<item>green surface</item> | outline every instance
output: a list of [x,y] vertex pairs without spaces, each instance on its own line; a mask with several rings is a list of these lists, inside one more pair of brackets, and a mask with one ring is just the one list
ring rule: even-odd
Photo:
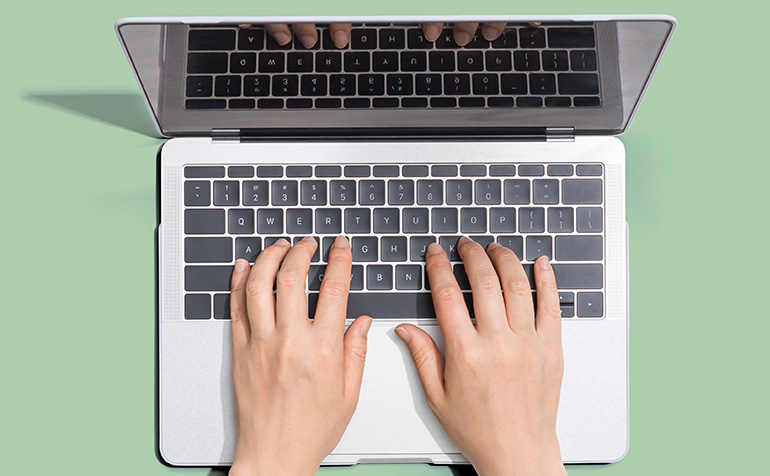
[[[0,254],[3,327],[0,333],[2,376],[0,434],[3,474],[208,474],[208,469],[170,469],[159,464],[154,455],[154,301],[153,248],[156,152],[159,145],[128,67],[111,29],[113,20],[124,16],[250,14],[501,13],[670,13],[679,19],[681,25],[629,132],[622,137],[628,154],[628,218],[631,228],[631,446],[627,457],[616,465],[569,467],[569,474],[643,475],[654,474],[756,474],[762,471],[767,427],[767,305],[759,299],[768,284],[768,155],[764,143],[768,123],[766,5],[742,0],[714,7],[703,1],[676,2],[554,1],[520,11],[513,2],[491,1],[480,7],[460,1],[333,2],[226,2],[164,2],[137,0],[129,2],[17,2],[4,6],[0,103],[2,140]],[[450,475],[449,469],[422,465],[368,465],[321,471],[327,475]]]

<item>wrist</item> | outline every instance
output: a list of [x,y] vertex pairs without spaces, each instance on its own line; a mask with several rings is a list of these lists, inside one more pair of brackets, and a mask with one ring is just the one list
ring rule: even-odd
[[479,476],[563,476],[567,474],[562,461],[558,441],[546,444],[530,446],[517,446],[515,450],[508,453],[503,452],[490,456],[483,455],[476,461],[471,461]]
[[[298,458],[294,458],[288,457],[283,453],[276,451],[271,451],[267,453],[254,450],[247,451],[243,448],[255,448],[250,445],[246,446],[242,445],[240,439],[236,449],[233,464],[229,472],[229,476],[313,476],[317,471],[321,462],[305,462]],[[276,457],[282,458],[279,460],[275,460]]]

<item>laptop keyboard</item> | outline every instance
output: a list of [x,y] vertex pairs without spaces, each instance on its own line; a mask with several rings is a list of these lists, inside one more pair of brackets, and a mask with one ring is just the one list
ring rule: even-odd
[[459,47],[455,42],[452,29],[445,29],[436,42],[426,41],[419,25],[353,25],[349,44],[343,49],[336,48],[326,27],[318,28],[318,43],[308,50],[296,39],[282,47],[262,28],[205,28],[192,26],[189,30],[186,64],[186,109],[227,109],[430,108],[599,107],[601,103],[594,27],[591,23],[578,25],[508,26],[499,38],[489,42],[478,32],[467,46]]
[[467,303],[472,304],[469,283],[455,245],[463,234],[485,246],[494,241],[514,251],[521,260],[534,289],[532,262],[542,254],[551,258],[559,289],[562,318],[603,318],[604,259],[603,172],[602,164],[552,164],[542,164],[332,165],[279,165],[185,166],[184,171],[184,255],[185,319],[229,319],[229,283],[236,259],[244,258],[253,263],[260,251],[282,237],[294,243],[306,236],[313,236],[319,245],[311,264],[307,282],[309,317],[313,316],[329,250],[335,236],[342,234],[350,239],[353,260],[348,315],[349,319],[365,313],[375,318],[435,318],[429,284],[424,267],[424,253],[430,242],[437,242],[446,250]]

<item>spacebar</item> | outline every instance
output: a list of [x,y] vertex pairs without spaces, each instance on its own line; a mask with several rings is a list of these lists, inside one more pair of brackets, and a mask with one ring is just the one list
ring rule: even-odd
[[[426,318],[436,318],[431,295],[429,292],[421,293],[400,292],[396,293],[377,293],[350,293],[349,298],[346,318],[353,319],[364,314],[374,318],[396,318],[403,319]],[[308,314],[310,318],[314,316],[319,293],[308,293]],[[470,293],[463,293],[467,303],[472,303],[472,298]]]

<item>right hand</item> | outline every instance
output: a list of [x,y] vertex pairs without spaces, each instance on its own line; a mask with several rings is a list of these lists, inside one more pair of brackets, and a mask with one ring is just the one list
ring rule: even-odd
[[556,419],[563,369],[560,307],[554,274],[547,257],[540,257],[534,264],[538,306],[535,314],[529,281],[519,260],[513,252],[496,243],[490,244],[486,253],[480,245],[467,238],[462,238],[457,245],[472,288],[476,323],[474,327],[449,261],[442,247],[434,243],[426,250],[426,266],[438,322],[445,345],[445,359],[429,335],[414,325],[402,324],[396,328],[397,335],[407,344],[417,369],[428,404],[452,441],[473,465],[480,476],[517,475],[565,475],[556,433]]

